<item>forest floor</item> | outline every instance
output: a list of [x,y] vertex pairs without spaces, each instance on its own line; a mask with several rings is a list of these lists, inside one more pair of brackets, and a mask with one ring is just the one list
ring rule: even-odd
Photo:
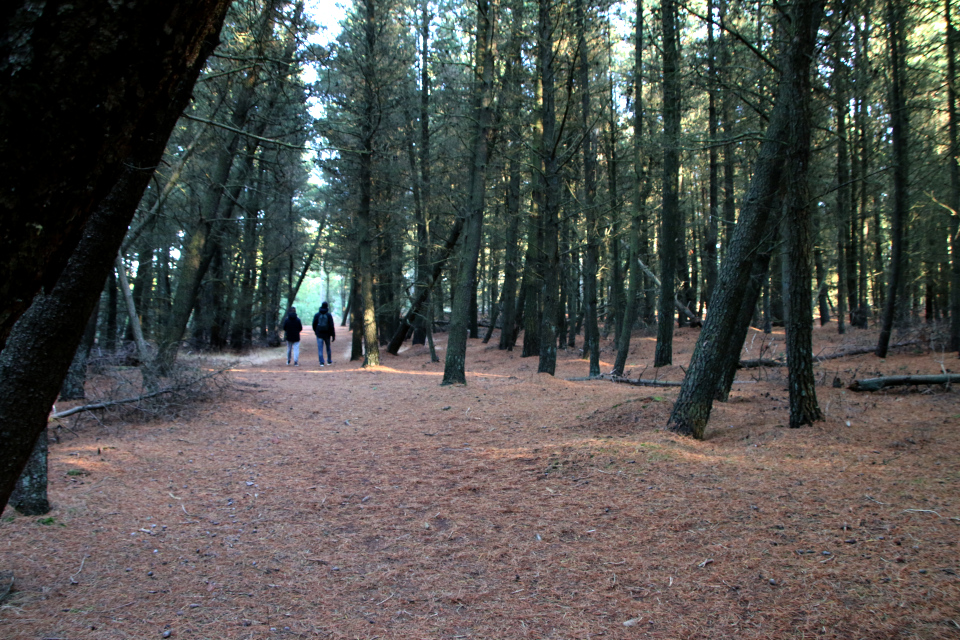
[[[425,347],[411,347],[370,371],[348,361],[350,338],[343,329],[332,367],[318,367],[313,334],[305,331],[300,367],[286,366],[281,349],[257,352],[233,369],[233,389],[175,419],[133,424],[85,419],[50,447],[50,515],[27,518],[7,508],[0,523],[0,568],[16,572],[15,590],[0,604],[0,637],[42,639],[174,638],[495,639],[524,638],[960,638],[960,393],[939,386],[856,393],[845,388],[855,377],[960,370],[956,356],[912,346],[882,361],[871,354],[826,361],[817,367],[819,402],[826,419],[810,428],[787,429],[786,369],[741,370],[729,403],[715,405],[705,441],[695,441],[664,430],[677,388],[643,388],[604,381],[569,381],[587,375],[587,362],[573,349],[558,353],[557,377],[536,373],[537,360],[471,339],[466,386],[440,387],[443,363],[431,363]],[[698,331],[680,328],[675,339],[675,367],[652,368],[654,337],[635,333],[628,376],[680,380]],[[816,352],[875,343],[877,332],[853,330],[840,337],[834,323],[815,331]],[[749,337],[743,358],[783,354],[783,333]],[[613,346],[604,341],[602,370],[612,368]]]

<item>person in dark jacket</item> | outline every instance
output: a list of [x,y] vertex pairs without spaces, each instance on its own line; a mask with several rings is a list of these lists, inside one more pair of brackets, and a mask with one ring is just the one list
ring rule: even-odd
[[335,324],[332,315],[329,313],[328,302],[323,302],[318,312],[313,319],[312,327],[317,339],[320,367],[324,366],[324,344],[326,347],[327,358],[328,364],[332,365],[331,346],[331,342],[335,340]]
[[282,328],[285,334],[285,339],[287,343],[287,365],[291,365],[291,354],[294,366],[299,366],[300,334],[303,328],[302,324],[296,313],[295,307],[291,307]]

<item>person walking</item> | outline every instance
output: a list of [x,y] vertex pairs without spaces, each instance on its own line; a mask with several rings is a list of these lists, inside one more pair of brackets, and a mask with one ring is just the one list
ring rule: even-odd
[[320,367],[324,366],[324,344],[326,347],[327,358],[328,364],[332,365],[331,342],[335,340],[335,324],[332,316],[329,312],[328,304],[325,300],[322,304],[313,320],[312,327],[317,339]]
[[285,334],[285,339],[287,343],[287,365],[291,365],[291,355],[292,357],[294,366],[299,366],[300,334],[303,328],[302,324],[296,313],[296,307],[291,307],[282,328]]

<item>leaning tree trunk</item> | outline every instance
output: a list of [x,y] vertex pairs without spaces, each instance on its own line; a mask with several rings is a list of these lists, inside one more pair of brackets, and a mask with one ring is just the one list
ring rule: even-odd
[[23,515],[34,516],[46,514],[50,511],[50,506],[47,489],[48,485],[48,439],[45,429],[37,439],[26,465],[17,481],[15,488],[9,499],[9,504]]
[[783,175],[787,149],[795,136],[794,126],[800,115],[798,108],[806,98],[804,93],[809,84],[809,71],[818,29],[823,13],[823,0],[799,0],[794,8],[791,24],[792,37],[780,62],[781,76],[776,103],[770,117],[766,137],[754,166],[754,173],[711,300],[712,308],[701,331],[685,378],[668,423],[670,430],[702,439],[709,418],[714,396],[723,373],[721,366],[726,354],[726,346],[732,336],[750,277],[757,248],[765,231]]
[[0,348],[41,287],[48,291],[55,285],[89,219],[123,173],[123,163],[155,134],[157,114],[165,111],[182,78],[189,76],[208,36],[218,32],[229,1],[132,0],[120,3],[97,0],[80,3],[11,0],[0,7],[0,86],[4,87],[0,108],[0,239]]
[[[0,123],[14,122],[23,130],[13,135],[1,134],[4,179],[16,178],[24,169],[8,167],[9,161],[27,163],[28,146],[41,154],[43,171],[27,165],[30,178],[20,183],[33,186],[43,183],[37,176],[58,181],[55,189],[46,184],[34,201],[25,196],[30,189],[18,190],[17,216],[25,215],[35,223],[62,227],[48,216],[68,211],[81,219],[75,245],[57,243],[67,255],[50,277],[48,291],[38,294],[16,324],[0,333],[7,341],[0,355],[0,452],[0,510],[7,502],[15,484],[47,422],[47,417],[86,326],[76,318],[88,318],[96,304],[132,216],[155,167],[159,163],[169,136],[216,41],[228,3],[220,0],[190,3],[133,1],[115,9],[105,6],[87,18],[103,17],[99,23],[88,20],[94,35],[77,26],[77,10],[45,11],[42,20],[54,15],[66,23],[51,31],[56,47],[32,40],[36,64],[49,63],[48,50],[56,63],[45,69],[19,69],[28,85],[6,82]],[[26,101],[16,108],[38,109],[55,103],[58,117],[41,119],[47,130],[38,138],[29,131],[38,114],[25,113],[10,120],[14,94]],[[115,46],[132,48],[116,58],[110,69],[99,69],[101,51],[91,45],[91,37],[116,54]],[[65,54],[68,37],[76,33],[84,38],[73,57]],[[63,110],[74,101],[88,98],[96,103],[88,110]],[[7,149],[8,140],[17,147],[25,131],[29,144],[14,152]],[[51,93],[36,104],[33,91],[45,92],[49,86]],[[30,269],[48,264],[47,259],[35,256]],[[98,102],[115,91],[115,96],[108,109]],[[1,215],[4,225],[19,218]],[[56,145],[41,144],[51,134]],[[2,322],[14,319],[8,308]],[[11,292],[5,289],[0,299],[8,300]],[[103,76],[116,71],[120,78]]]

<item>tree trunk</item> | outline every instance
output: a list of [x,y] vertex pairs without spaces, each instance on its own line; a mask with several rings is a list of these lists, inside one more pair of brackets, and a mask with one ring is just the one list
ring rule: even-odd
[[[597,324],[597,278],[599,263],[599,245],[598,212],[596,204],[596,184],[597,162],[593,129],[589,81],[589,49],[586,36],[587,22],[584,7],[584,0],[577,0],[576,6],[578,30],[579,68],[579,79],[581,95],[581,125],[583,132],[581,147],[583,162],[584,184],[584,213],[586,224],[586,249],[584,259],[584,268],[585,348],[589,356],[589,376],[600,376],[599,355],[599,328]],[[545,142],[553,146],[553,140],[545,137]],[[551,54],[551,77],[553,75]]]
[[618,338],[617,353],[612,375],[622,376],[625,368],[630,346],[632,327],[636,320],[644,279],[644,274],[640,266],[642,257],[642,236],[646,221],[646,203],[653,186],[647,174],[644,158],[643,111],[642,57],[643,47],[643,5],[642,0],[637,1],[635,24],[634,93],[634,187],[633,191],[634,207],[630,230],[630,248],[629,287],[625,308],[624,329]]
[[801,94],[802,102],[798,105],[786,165],[787,193],[785,201],[786,259],[789,278],[787,287],[786,342],[790,415],[789,427],[797,428],[823,419],[817,401],[812,359],[812,335],[813,323],[811,299],[813,225],[807,174],[811,155],[811,119],[808,86],[804,86]]
[[903,94],[906,39],[903,32],[905,7],[890,1],[887,16],[891,70],[890,87],[890,109],[893,162],[893,207],[890,224],[891,248],[887,294],[876,355],[881,358],[885,358],[895,322],[899,297],[901,307],[908,304],[905,298],[906,256],[903,246],[905,242],[905,219],[908,213],[909,202],[908,187],[908,119]]
[[89,355],[96,338],[96,332],[100,301],[98,296],[85,329],[82,340],[75,353],[61,388],[59,396],[61,400],[85,399],[85,384]]
[[37,439],[35,445],[10,497],[9,502],[17,511],[24,515],[33,516],[43,515],[51,511],[47,493],[48,481],[48,439],[45,429]]
[[823,0],[800,0],[795,4],[790,25],[792,36],[778,64],[782,73],[775,105],[771,114],[765,138],[754,166],[754,175],[742,206],[735,231],[721,269],[711,302],[713,307],[708,315],[692,356],[690,365],[668,423],[669,429],[702,440],[712,407],[712,401],[723,373],[721,366],[741,308],[758,246],[764,233],[782,179],[787,147],[796,137],[794,127],[800,119],[799,107],[806,100],[809,89],[809,71],[818,29],[823,13]]
[[554,375],[556,366],[558,294],[559,290],[558,256],[560,183],[556,118],[554,29],[549,0],[539,0],[538,41],[538,67],[541,89],[541,117],[542,136],[540,161],[543,174],[542,185],[543,189],[541,219],[542,229],[543,283],[538,372]]
[[[31,145],[42,155],[43,177],[65,184],[99,185],[100,198],[78,196],[84,189],[42,188],[40,200],[29,200],[28,189],[18,190],[17,212],[36,222],[57,224],[45,216],[71,211],[85,219],[76,247],[58,243],[67,253],[47,291],[38,295],[11,329],[0,356],[0,425],[0,452],[0,510],[4,506],[46,423],[48,414],[82,336],[84,325],[75,320],[90,317],[141,196],[163,153],[169,135],[191,94],[194,83],[215,45],[228,2],[201,2],[189,4],[137,2],[126,3],[108,18],[117,21],[118,31],[109,30],[106,17],[103,22],[89,21],[95,39],[118,40],[109,46],[134,46],[134,52],[116,58],[124,63],[100,70],[89,32],[74,26],[79,16],[69,11],[43,13],[68,21],[51,34],[59,44],[35,49],[34,65],[48,63],[48,51],[57,61],[45,82],[37,83],[45,74],[24,71],[14,82],[4,81],[6,98],[0,122],[10,124],[9,106],[35,108],[32,95],[13,100],[27,80],[31,89],[51,90],[59,114],[68,113],[67,118],[43,118],[43,135],[34,136],[29,125],[38,114],[16,116],[18,133],[3,136],[3,179],[17,178],[25,166],[32,178],[22,184],[37,185],[35,166],[27,166],[26,145],[15,153],[7,149],[7,140],[19,147],[24,130]],[[85,109],[61,111],[72,101],[89,97],[94,103],[93,112],[102,113],[105,123],[89,120]],[[98,103],[106,93],[120,86],[141,88],[106,109]],[[84,36],[75,59],[64,54],[70,44],[62,40],[65,32]],[[137,36],[150,32],[144,42],[129,31],[139,19],[145,23]],[[35,270],[47,261],[37,256],[29,267]],[[148,15],[151,6],[170,17]],[[116,72],[126,81],[101,77]],[[15,171],[6,164],[10,161],[24,164]],[[52,134],[56,145],[40,144]],[[72,134],[61,126],[82,126]],[[16,219],[3,213],[4,225]],[[127,137],[116,138],[116,125]],[[64,61],[81,69],[62,68]],[[65,146],[85,152],[72,154]],[[5,289],[2,300],[14,295]],[[7,310],[3,322],[13,317]],[[88,132],[96,142],[83,138]],[[67,174],[58,175],[62,164]]]
[[680,100],[680,64],[676,20],[677,9],[674,0],[662,0],[663,51],[663,103],[664,141],[663,164],[663,198],[660,241],[661,286],[658,310],[658,331],[654,362],[655,368],[672,364],[672,341],[674,329],[674,304],[679,242],[682,231],[680,227],[681,214],[679,204],[679,144],[681,115]]
[[949,348],[953,351],[960,351],[960,163],[959,159],[960,155],[956,90],[956,51],[958,32],[952,23],[951,4],[953,0],[944,0],[947,37],[948,69],[947,73],[949,132],[949,156],[948,161],[950,181],[950,206],[952,210],[950,217],[951,245],[950,296],[950,331]]
[[123,173],[123,164],[142,144],[149,144],[156,131],[156,114],[166,109],[182,78],[188,76],[207,36],[218,34],[229,1],[132,0],[128,2],[45,3],[11,0],[0,9],[0,77],[4,98],[0,103],[0,225],[3,250],[0,254],[0,350],[4,345],[16,320],[26,311],[39,289],[51,290],[82,235],[86,223]]
[[491,3],[487,0],[478,0],[476,30],[476,66],[480,71],[479,83],[476,89],[476,101],[474,108],[476,119],[468,200],[468,207],[464,224],[463,254],[458,275],[457,291],[453,303],[442,385],[465,384],[465,359],[470,306],[476,287],[477,264],[482,240],[482,223],[484,210],[487,163],[491,136],[493,131],[493,101],[495,33],[497,2]]

